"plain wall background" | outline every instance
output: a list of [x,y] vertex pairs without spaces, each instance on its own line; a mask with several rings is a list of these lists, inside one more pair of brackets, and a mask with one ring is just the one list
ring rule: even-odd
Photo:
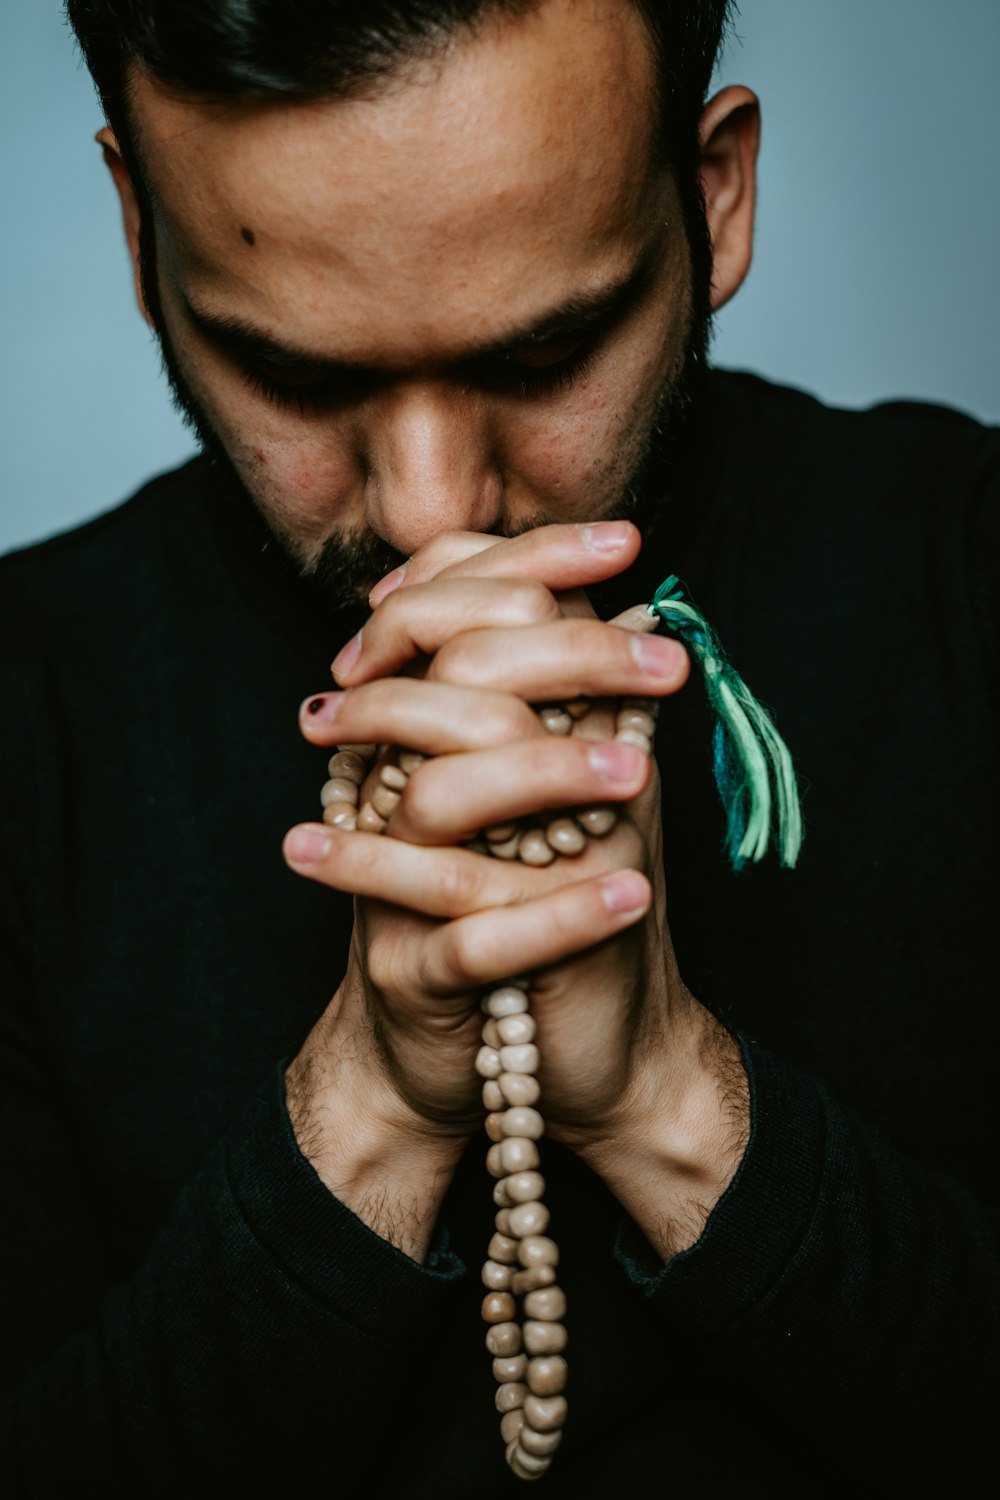
[[[756,261],[746,288],[720,317],[713,358],[720,364],[750,368],[850,406],[901,395],[945,401],[992,422],[1000,421],[1000,190],[996,160],[995,76],[1000,59],[1000,3],[995,0],[744,0],[719,73],[719,83],[745,82],[763,96],[764,138]],[[92,138],[102,120],[88,76],[79,62],[58,0],[4,0],[0,54],[0,122],[5,145],[0,169],[6,229],[0,243],[3,326],[0,449],[0,549],[42,537],[106,509],[154,473],[185,458],[194,445],[170,405],[153,343],[136,313],[112,190]]]

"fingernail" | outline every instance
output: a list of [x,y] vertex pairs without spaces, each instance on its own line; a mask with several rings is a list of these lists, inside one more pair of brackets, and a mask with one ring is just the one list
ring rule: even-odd
[[630,645],[635,661],[645,675],[663,680],[669,680],[679,677],[683,667],[685,655],[684,648],[673,640],[654,636],[630,636]]
[[621,914],[636,912],[645,909],[648,903],[649,893],[648,884],[638,872],[631,870],[623,870],[612,873],[601,881],[603,902],[609,911]]
[[373,608],[403,583],[408,564],[404,563],[393,570],[377,583],[369,595],[369,604]]
[[361,653],[363,642],[363,630],[360,630],[337,655],[332,664],[331,671],[335,677],[342,678],[348,676],[356,664]]
[[614,521],[585,524],[580,527],[581,535],[586,545],[593,550],[600,552],[615,552],[620,550],[627,544],[633,528],[629,522]]
[[344,699],[344,694],[334,692],[320,695],[304,701],[300,707],[300,716],[311,718],[318,722],[330,722],[338,715]]
[[291,830],[286,837],[284,844],[284,854],[288,861],[301,864],[310,864],[322,860],[328,853],[331,847],[331,839],[323,829],[308,825],[302,825]]
[[610,782],[629,783],[636,781],[640,775],[646,758],[641,750],[629,744],[609,742],[596,742],[588,751],[588,760],[593,770],[603,779]]

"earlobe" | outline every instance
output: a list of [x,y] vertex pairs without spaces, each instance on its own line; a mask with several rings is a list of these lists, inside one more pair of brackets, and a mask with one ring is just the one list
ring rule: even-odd
[[711,308],[716,312],[736,293],[746,277],[752,257],[756,193],[756,163],[760,137],[760,111],[758,98],[744,86],[729,86],[711,99],[702,114],[700,169],[713,257]]
[[147,324],[153,325],[143,292],[140,262],[141,209],[130,174],[123,157],[115,135],[109,127],[103,127],[94,138],[102,148],[104,160],[112,178],[119,199],[126,242],[133,275],[135,293],[140,312]]

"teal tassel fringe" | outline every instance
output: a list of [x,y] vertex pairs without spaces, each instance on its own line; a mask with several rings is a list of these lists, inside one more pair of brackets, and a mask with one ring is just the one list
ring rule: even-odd
[[726,658],[718,640],[705,618],[685,598],[677,577],[672,575],[659,586],[648,609],[686,646],[703,671],[709,703],[716,718],[713,740],[715,779],[727,818],[726,850],[735,869],[760,860],[767,851],[772,832],[776,834],[780,863],[787,868],[795,866],[803,839],[802,817],[791,755],[769,717]]

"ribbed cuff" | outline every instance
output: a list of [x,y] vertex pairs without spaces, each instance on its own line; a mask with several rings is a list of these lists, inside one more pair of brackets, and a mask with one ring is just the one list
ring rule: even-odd
[[285,1100],[285,1063],[281,1064],[262,1090],[228,1143],[226,1164],[228,1180],[239,1210],[254,1236],[297,1287],[355,1327],[384,1340],[403,1340],[418,1328],[448,1286],[465,1273],[464,1263],[449,1249],[445,1232],[433,1243],[426,1265],[419,1264],[376,1234],[326,1187],[307,1158],[301,1153],[288,1116]]
[[823,1108],[817,1084],[808,1077],[783,1064],[754,1042],[740,1038],[750,1093],[750,1137],[740,1168],[709,1218],[697,1244],[663,1264],[635,1225],[628,1223],[619,1232],[614,1254],[632,1282],[657,1304],[688,1318],[710,1331],[727,1327],[767,1294],[793,1260],[807,1233],[818,1199],[826,1146]]

